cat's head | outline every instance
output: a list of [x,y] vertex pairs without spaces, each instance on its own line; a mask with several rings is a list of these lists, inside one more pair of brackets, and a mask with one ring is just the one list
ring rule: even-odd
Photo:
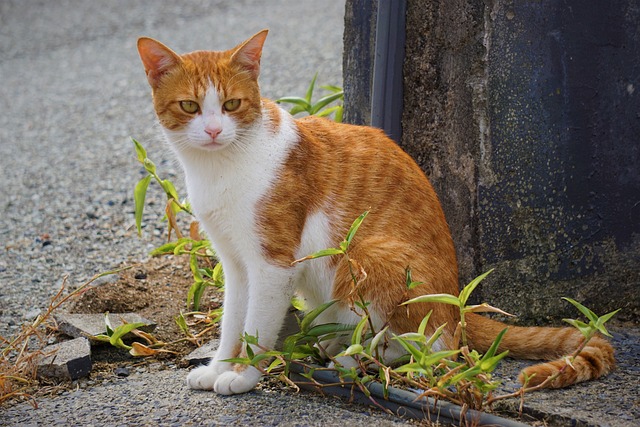
[[138,48],[152,91],[155,111],[171,142],[178,151],[195,149],[210,151],[220,150],[241,139],[261,115],[261,104],[258,81],[262,48],[268,31],[263,30],[234,48],[226,51],[197,51],[180,56],[158,41],[148,38],[139,38]]

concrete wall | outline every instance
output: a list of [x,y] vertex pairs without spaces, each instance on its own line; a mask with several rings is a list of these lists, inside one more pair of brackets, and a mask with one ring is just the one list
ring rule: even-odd
[[[483,271],[496,268],[479,291],[478,298],[518,314],[523,322],[539,323],[577,314],[560,296],[574,297],[600,313],[623,307],[620,318],[636,319],[640,308],[640,11],[632,0],[590,1],[580,0],[502,1],[456,0],[408,1],[404,79],[403,148],[413,156],[429,176],[440,197],[456,243],[462,283]],[[347,110],[361,108],[349,100],[347,91]],[[345,87],[348,87],[350,69],[345,67]],[[347,19],[346,35],[355,29]]]

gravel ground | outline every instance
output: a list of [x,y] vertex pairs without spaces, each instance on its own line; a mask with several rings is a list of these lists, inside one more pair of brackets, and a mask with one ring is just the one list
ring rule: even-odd
[[[144,238],[138,239],[134,229],[132,188],[143,173],[135,159],[130,135],[142,141],[164,176],[180,182],[179,170],[159,138],[146,81],[135,47],[137,36],[146,35],[162,40],[177,51],[228,48],[263,28],[271,28],[263,57],[262,90],[268,98],[303,93],[314,72],[319,71],[319,83],[340,85],[343,0],[220,1],[208,0],[181,2],[165,0],[87,2],[83,1],[3,0],[0,6],[0,176],[5,191],[0,204],[0,239],[5,247],[0,256],[0,335],[11,336],[24,321],[34,318],[60,286],[63,277],[68,274],[71,287],[126,260],[144,260],[149,250],[160,243],[163,227],[153,209],[147,209]],[[0,425],[337,425],[398,425],[406,422],[329,398],[278,391],[258,391],[242,396],[226,397],[188,391],[184,385],[185,370],[175,369],[152,371],[142,369],[127,378],[82,381],[76,391],[40,400],[38,411],[25,404],[0,409]],[[529,401],[532,411],[554,412],[560,421],[574,417],[594,425],[635,426],[640,412],[638,327],[615,329],[620,368],[606,379],[565,390],[532,395]],[[148,199],[158,211],[163,200],[159,192],[152,186]],[[507,376],[518,367],[518,363],[506,367]]]
[[185,384],[183,370],[167,370],[152,373],[136,373],[127,378],[109,381],[99,386],[63,393],[59,398],[39,400],[40,408],[35,411],[25,404],[7,410],[0,418],[0,425],[25,427],[30,426],[198,426],[204,425],[273,426],[389,426],[407,425],[405,421],[358,406],[345,404],[336,399],[304,393],[298,394],[276,391],[255,391],[247,395],[223,397],[207,392],[195,392],[188,390]]
[[163,226],[158,220],[162,196],[152,184],[148,202],[157,202],[157,209],[147,209],[145,236],[139,240],[134,229],[132,189],[142,173],[129,139],[130,135],[144,143],[163,176],[180,183],[178,168],[160,138],[151,104],[150,91],[135,46],[138,36],[145,35],[159,39],[178,51],[229,48],[263,28],[271,28],[263,56],[262,89],[266,97],[303,94],[314,73],[319,71],[319,84],[341,84],[342,44],[344,1],[291,0],[266,3],[262,1],[108,1],[97,4],[81,1],[4,1],[0,2],[0,100],[3,112],[0,116],[0,178],[5,192],[0,203],[0,238],[5,248],[0,256],[0,335],[10,334],[23,321],[34,317],[60,285],[63,276],[68,275],[70,285],[78,284],[97,273],[113,268],[126,259],[142,259],[160,242]]

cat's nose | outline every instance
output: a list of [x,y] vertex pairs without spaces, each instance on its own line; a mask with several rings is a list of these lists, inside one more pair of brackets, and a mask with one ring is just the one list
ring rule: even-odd
[[222,129],[218,127],[207,127],[206,126],[205,131],[212,139],[214,139],[221,133]]

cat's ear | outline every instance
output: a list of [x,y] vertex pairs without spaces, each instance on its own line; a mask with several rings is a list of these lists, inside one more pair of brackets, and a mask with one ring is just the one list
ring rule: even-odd
[[162,76],[169,70],[182,62],[180,56],[161,43],[151,38],[142,37],[138,39],[137,45],[139,54],[145,69],[149,83],[153,89],[157,87]]
[[248,71],[256,78],[258,77],[260,69],[260,60],[263,46],[268,33],[268,29],[266,29],[259,32],[233,49],[232,60],[237,62]]

